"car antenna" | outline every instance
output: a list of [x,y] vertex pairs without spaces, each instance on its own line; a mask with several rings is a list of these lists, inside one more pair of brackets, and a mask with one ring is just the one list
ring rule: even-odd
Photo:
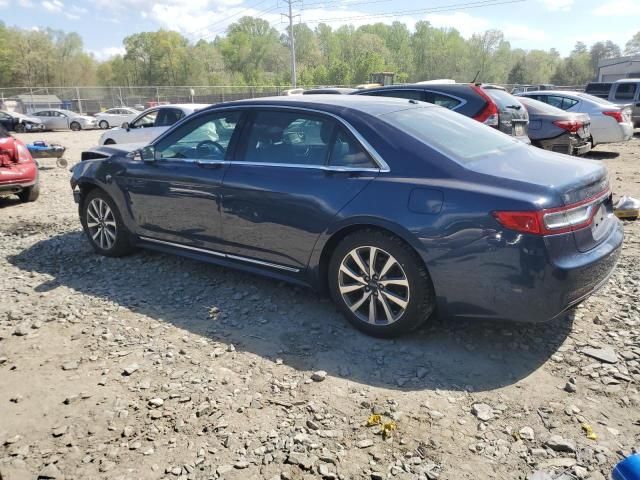
[[478,70],[476,74],[471,83],[474,84],[475,84],[477,79],[480,74],[480,70]]

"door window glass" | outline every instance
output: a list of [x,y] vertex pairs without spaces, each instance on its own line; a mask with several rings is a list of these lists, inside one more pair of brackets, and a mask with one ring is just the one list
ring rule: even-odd
[[43,117],[48,117],[50,116],[48,111],[40,111],[42,112],[37,112],[32,115],[36,116]]
[[192,159],[225,160],[230,141],[240,117],[240,112],[221,112],[202,116],[182,125],[172,134],[159,142],[156,146],[156,151],[160,153],[162,159],[181,159],[185,158]]
[[157,110],[148,113],[138,119],[131,124],[131,128],[144,128],[153,127],[155,123],[156,118],[158,114]]
[[371,160],[360,144],[352,136],[348,134],[340,127],[333,144],[329,164],[332,166],[336,166],[358,168],[376,168],[376,166]]
[[11,116],[3,112],[0,112],[0,119],[8,120],[12,118]]
[[427,91],[425,94],[425,101],[437,105],[442,106],[451,110],[455,109],[457,107],[461,104],[461,101],[450,96],[434,92]]
[[328,146],[333,132],[334,122],[321,117],[297,113],[260,111],[256,113],[247,142],[247,147],[244,160],[248,162],[285,164],[294,165],[325,165],[329,150]]
[[377,96],[391,97],[396,98],[411,99],[421,101],[425,101],[424,91],[412,90],[403,90],[399,89],[397,90],[381,91],[377,92]]
[[158,116],[156,120],[155,126],[158,127],[170,126],[174,124],[179,120],[184,117],[184,113],[180,110],[175,109],[171,108],[165,108],[159,110]]
[[623,83],[618,85],[615,95],[615,99],[626,100],[632,100],[635,98],[635,94],[637,85],[634,83]]

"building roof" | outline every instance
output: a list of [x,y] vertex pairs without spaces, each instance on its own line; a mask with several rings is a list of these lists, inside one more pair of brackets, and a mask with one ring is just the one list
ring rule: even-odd
[[53,95],[40,95],[22,94],[20,95],[16,95],[14,98],[24,103],[43,104],[49,104],[47,103],[56,104],[61,104],[62,102],[57,96]]
[[602,59],[598,62],[598,68],[624,63],[631,62],[640,62],[640,55],[636,55],[632,56],[625,56],[612,58]]

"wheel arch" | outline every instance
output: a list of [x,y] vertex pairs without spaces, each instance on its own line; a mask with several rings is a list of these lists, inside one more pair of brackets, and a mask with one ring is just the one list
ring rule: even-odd
[[313,283],[323,292],[327,292],[328,272],[329,261],[335,249],[341,241],[349,235],[358,231],[365,230],[374,230],[381,231],[394,236],[398,238],[406,244],[416,252],[427,271],[429,270],[420,252],[422,248],[421,244],[411,232],[394,223],[371,218],[365,218],[338,226],[330,232],[325,233],[321,245],[318,245],[313,254],[310,264],[314,272],[313,277]]

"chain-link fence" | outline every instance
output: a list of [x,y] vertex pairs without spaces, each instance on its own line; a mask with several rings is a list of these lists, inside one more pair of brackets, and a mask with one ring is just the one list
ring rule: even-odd
[[[288,86],[148,86],[146,87],[74,87],[0,88],[0,109],[29,113],[49,108],[62,108],[86,114],[94,114],[110,108],[126,106],[142,110],[160,104],[193,103],[211,104],[241,99],[283,95],[292,88]],[[583,90],[584,86],[567,86],[554,88],[569,90]],[[509,92],[515,85],[503,85]],[[313,88],[313,86],[307,86],[303,88]]]

